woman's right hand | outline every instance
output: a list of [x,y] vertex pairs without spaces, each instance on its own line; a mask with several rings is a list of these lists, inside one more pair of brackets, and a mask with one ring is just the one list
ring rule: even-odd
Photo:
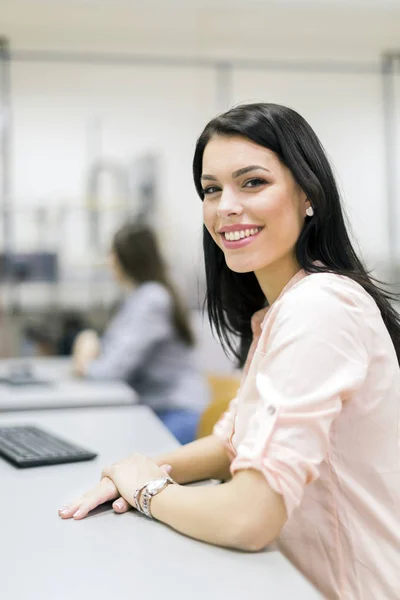
[[[58,511],[59,516],[63,519],[73,518],[77,520],[84,518],[92,510],[103,503],[115,500],[113,503],[113,508],[115,512],[120,513],[126,512],[132,508],[130,504],[125,499],[121,497],[119,492],[113,481],[107,477],[103,477],[99,483],[93,488],[84,494],[78,499],[60,508]],[[164,464],[160,467],[167,473],[171,473],[171,465]]]
[[96,486],[84,494],[76,500],[60,508],[58,512],[60,517],[64,519],[74,518],[75,519],[80,519],[85,517],[92,510],[101,504],[115,499],[119,497],[118,491],[112,480],[105,476]]

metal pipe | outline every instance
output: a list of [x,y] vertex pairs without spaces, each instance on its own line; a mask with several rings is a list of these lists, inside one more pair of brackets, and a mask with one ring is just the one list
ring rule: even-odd
[[10,169],[11,117],[11,98],[10,53],[8,41],[5,37],[0,37],[0,142],[1,172],[0,192],[3,238],[3,252],[7,256],[12,252],[11,214],[11,192]]
[[397,205],[396,198],[397,194],[396,185],[397,144],[396,135],[396,110],[394,78],[396,63],[400,63],[400,56],[393,53],[388,53],[383,56],[381,68],[382,78],[383,106],[384,132],[385,158],[386,187],[387,207],[387,228],[389,252],[389,260],[392,267],[399,260],[400,256],[398,256],[399,248],[397,237],[398,222],[400,215],[400,211],[397,210]]
[[100,233],[100,218],[101,214],[99,200],[101,191],[100,187],[102,175],[106,174],[110,175],[115,183],[119,200],[122,204],[125,215],[129,210],[129,181],[128,174],[124,166],[103,159],[96,162],[91,165],[87,178],[86,206],[88,210],[89,220],[89,237],[90,247],[92,251],[101,252]]
[[11,261],[13,240],[12,235],[11,190],[10,170],[11,166],[10,148],[11,140],[11,98],[10,51],[7,37],[0,36],[0,43],[0,205],[2,244],[0,244],[3,253],[4,277],[4,283],[2,287],[2,293],[0,310],[1,314],[0,331],[1,340],[0,345],[0,356],[8,356],[12,347],[12,327],[9,316],[14,307],[13,267]]
[[364,74],[380,74],[380,63],[370,62],[361,62],[318,60],[297,60],[281,59],[277,60],[259,59],[231,59],[226,62],[220,59],[213,59],[198,57],[169,56],[120,53],[104,53],[82,52],[50,50],[14,50],[11,55],[11,61],[32,62],[80,63],[95,65],[157,66],[174,67],[194,67],[217,68],[224,64],[228,64],[235,68],[248,69],[259,69],[300,72]]
[[229,108],[233,101],[233,68],[231,62],[220,62],[216,69],[216,104],[219,111],[223,112]]

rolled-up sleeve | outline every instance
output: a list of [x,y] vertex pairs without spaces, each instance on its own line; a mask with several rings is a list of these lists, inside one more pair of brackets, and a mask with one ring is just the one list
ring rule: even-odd
[[230,403],[228,408],[223,414],[216,424],[213,429],[213,434],[221,440],[225,447],[228,452],[230,459],[234,458],[235,454],[230,441],[233,432],[234,424],[237,412],[237,408],[239,399],[239,396],[235,396]]
[[241,469],[252,468],[261,472],[272,489],[283,496],[288,516],[301,502],[305,485],[315,481],[319,476],[320,465],[329,452],[331,426],[343,408],[343,403],[363,384],[368,366],[368,353],[363,334],[362,312],[354,301],[332,288],[323,289],[315,286],[314,293],[293,293],[284,298],[269,332],[256,373],[256,387],[259,397],[258,403],[236,448],[236,456],[231,465],[232,474]]

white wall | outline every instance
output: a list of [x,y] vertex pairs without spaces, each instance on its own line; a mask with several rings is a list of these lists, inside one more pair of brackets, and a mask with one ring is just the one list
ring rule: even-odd
[[0,0],[0,29],[11,37],[15,48],[50,48],[120,52],[127,51],[177,53],[208,56],[233,56],[309,58],[346,58],[376,60],[382,50],[392,49],[399,45],[400,9],[398,0],[245,0],[171,0],[167,3],[159,0]]
[[[89,163],[87,153],[91,127],[96,120],[102,131],[103,159],[115,162],[128,169],[135,158],[148,151],[156,152],[160,157],[159,189],[161,206],[160,224],[162,237],[168,232],[176,233],[180,242],[190,251],[201,217],[201,203],[195,196],[191,178],[191,161],[195,139],[202,124],[214,114],[214,73],[209,69],[139,67],[99,66],[15,62],[12,67],[13,81],[13,188],[18,204],[33,205],[46,202],[52,206],[70,204],[81,206],[86,203],[86,186]],[[78,233],[69,249],[72,254],[82,253],[82,241]],[[29,244],[30,240],[25,236],[19,243]],[[112,204],[118,206],[120,200],[116,196]]]
[[322,141],[334,168],[355,234],[369,259],[376,262],[384,261],[388,254],[385,170],[384,157],[381,80],[380,75],[350,74],[280,73],[256,71],[236,71],[234,82],[234,96],[236,101],[248,100],[255,101],[265,99],[290,106],[298,111],[310,122]]
[[[12,188],[15,201],[21,206],[43,204],[53,208],[58,205],[82,206],[85,201],[88,131],[95,120],[102,124],[104,156],[126,164],[145,150],[156,150],[161,156],[160,170],[161,234],[171,262],[180,266],[176,276],[184,281],[200,260],[201,205],[195,194],[191,178],[191,161],[195,140],[206,120],[221,109],[214,70],[210,67],[108,66],[17,61],[12,63],[12,87],[13,101]],[[45,49],[119,53],[128,52],[220,58],[248,58],[347,61],[379,65],[381,52],[396,48],[400,37],[400,12],[381,3],[381,10],[351,8],[351,2],[338,8],[307,2],[303,8],[285,3],[249,4],[241,9],[234,2],[229,8],[220,0],[199,9],[172,2],[167,10],[163,4],[118,2],[37,2],[33,0],[1,0],[0,5],[0,32],[8,36],[13,49]],[[305,115],[319,134],[335,167],[355,232],[365,255],[373,266],[385,262],[388,255],[386,220],[381,78],[376,74],[329,74],[266,70],[248,70],[234,69],[230,102],[262,100],[286,103]],[[66,228],[65,251],[79,263],[88,251],[82,226],[72,220]],[[18,240],[21,248],[28,248],[38,241],[34,226],[20,219]],[[60,237],[60,230],[53,228],[54,238]]]

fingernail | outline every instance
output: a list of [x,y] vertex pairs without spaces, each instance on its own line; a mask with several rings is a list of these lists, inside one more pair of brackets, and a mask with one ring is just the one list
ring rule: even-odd
[[60,512],[64,512],[67,507],[67,505],[64,505],[58,509],[59,511]]
[[118,501],[116,503],[115,501],[115,506],[119,509],[121,510],[123,507],[123,506],[122,502]]
[[73,518],[81,516],[82,513],[80,509],[79,509],[73,514]]

